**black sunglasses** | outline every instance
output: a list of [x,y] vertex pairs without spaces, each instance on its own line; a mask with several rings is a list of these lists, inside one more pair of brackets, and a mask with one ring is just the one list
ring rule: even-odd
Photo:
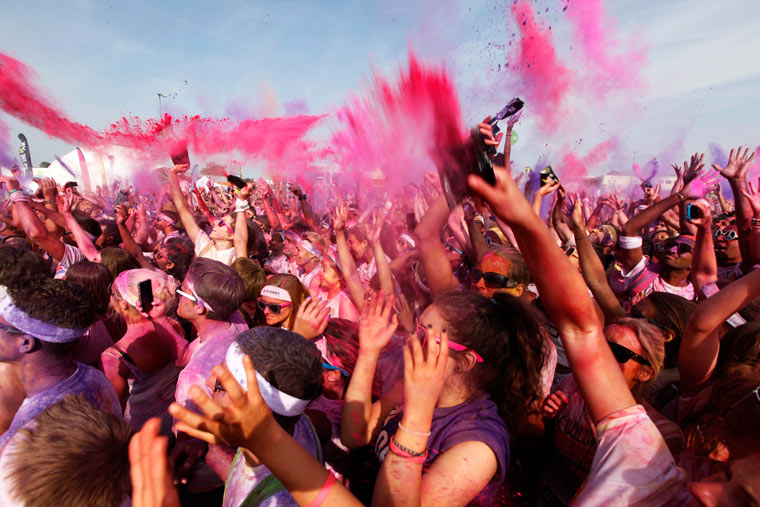
[[639,355],[627,348],[623,346],[613,342],[608,342],[614,356],[618,363],[623,364],[627,362],[632,359],[636,362],[643,365],[647,366],[651,366],[651,363],[645,358]]
[[693,246],[687,243],[681,243],[670,240],[666,241],[662,244],[663,251],[667,251],[671,249],[675,246],[677,247],[677,254],[682,255],[693,251]]
[[483,272],[478,269],[473,269],[471,272],[471,280],[473,284],[477,283],[482,277],[486,286],[485,287],[498,289],[501,288],[515,288],[518,284],[501,274],[493,272]]
[[280,304],[278,303],[267,303],[260,299],[257,299],[257,307],[263,312],[267,307],[274,314],[279,314],[283,308],[291,305],[291,303]]

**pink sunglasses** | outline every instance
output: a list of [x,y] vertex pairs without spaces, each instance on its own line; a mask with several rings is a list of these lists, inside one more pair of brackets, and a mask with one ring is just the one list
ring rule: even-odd
[[[452,350],[460,352],[470,351],[475,357],[477,362],[481,363],[485,361],[483,359],[479,354],[473,350],[465,346],[450,340],[448,342],[448,347]],[[428,336],[428,330],[417,320],[415,332],[416,336],[420,339],[423,345],[426,343]],[[436,343],[440,344],[441,340],[440,336],[435,338]]]

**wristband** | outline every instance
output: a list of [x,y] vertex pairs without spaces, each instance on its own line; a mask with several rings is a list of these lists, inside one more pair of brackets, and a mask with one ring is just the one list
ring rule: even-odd
[[246,200],[244,200],[236,199],[235,204],[235,211],[238,212],[245,211],[249,209],[250,209],[250,203]]
[[394,454],[400,455],[404,457],[411,458],[422,458],[426,457],[427,453],[427,449],[421,452],[414,451],[398,443],[394,435],[390,440],[390,447]]
[[13,189],[9,191],[8,192],[8,196],[10,197],[13,193],[22,191],[19,189]]
[[679,199],[680,202],[682,202],[686,199],[684,195],[683,195],[681,190],[674,195],[677,195]]
[[20,192],[9,196],[9,199],[12,204],[14,204],[19,201],[28,203],[29,201],[28,197],[26,195],[19,191]]
[[625,236],[621,236],[618,240],[618,244],[621,249],[628,250],[639,248],[643,245],[643,239],[639,236],[629,237]]
[[336,479],[334,474],[330,471],[328,477],[325,482],[325,483],[320,491],[316,497],[309,503],[309,507],[320,507],[324,502],[331,490],[334,485]]
[[44,204],[50,204],[54,205],[58,203],[56,201],[46,200],[45,199]]
[[410,434],[419,436],[428,437],[431,435],[431,432],[420,432],[411,430],[405,427],[400,423],[399,423],[398,427],[404,431]]

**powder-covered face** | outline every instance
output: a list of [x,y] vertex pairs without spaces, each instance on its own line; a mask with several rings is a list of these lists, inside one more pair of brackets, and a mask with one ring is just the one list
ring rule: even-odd
[[279,314],[273,313],[269,307],[266,307],[263,312],[266,320],[267,325],[272,326],[280,325],[290,317],[293,305],[287,303],[289,302],[280,299],[266,296],[260,296],[259,299],[265,303],[270,303],[282,305],[289,305],[281,307]]
[[[628,349],[643,357],[643,348],[634,331],[627,327],[619,325],[613,324],[605,328],[604,333],[607,341],[616,343]],[[639,373],[641,369],[646,367],[631,359],[620,365],[629,388],[633,388],[639,381]]]
[[232,231],[233,219],[232,215],[227,215],[220,219],[213,221],[213,228],[209,236],[213,240],[231,240],[234,235]]

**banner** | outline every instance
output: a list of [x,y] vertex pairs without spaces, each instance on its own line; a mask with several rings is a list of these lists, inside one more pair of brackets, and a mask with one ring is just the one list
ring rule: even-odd
[[89,173],[88,166],[83,153],[81,149],[77,146],[76,150],[78,154],[79,159],[80,171],[83,181],[84,188],[84,192],[91,192],[91,185]]
[[20,133],[18,136],[20,143],[19,153],[26,177],[31,179],[33,176],[32,164],[28,142],[24,134]]

